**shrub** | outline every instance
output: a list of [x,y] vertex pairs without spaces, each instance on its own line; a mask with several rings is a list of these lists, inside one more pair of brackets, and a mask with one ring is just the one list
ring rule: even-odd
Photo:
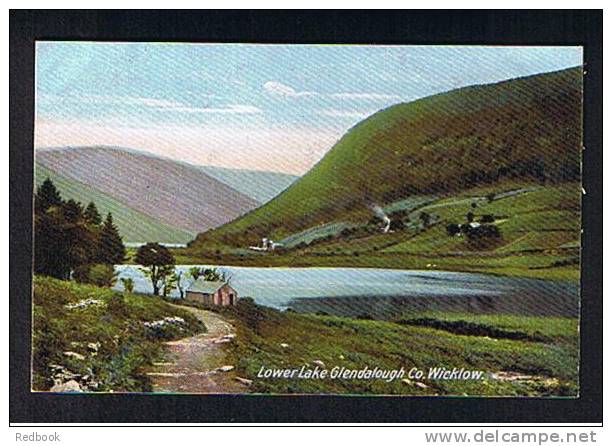
[[389,230],[400,231],[402,230],[406,227],[401,219],[393,219],[390,224]]
[[109,300],[107,304],[107,312],[111,315],[115,317],[123,319],[129,317],[129,309],[125,302],[123,295],[116,293]]
[[471,228],[467,233],[468,241],[469,246],[473,249],[484,249],[496,245],[501,238],[501,233],[498,227],[494,225],[482,225],[475,228]]
[[461,232],[461,228],[458,224],[454,223],[451,223],[446,226],[446,231],[449,236],[454,236],[460,233]]
[[134,280],[131,278],[121,278],[120,281],[121,281],[124,288],[125,292],[130,293],[132,293],[134,288]]
[[102,264],[96,264],[91,266],[87,275],[87,283],[102,287],[112,287],[116,281],[116,273],[112,265]]
[[485,214],[480,218],[480,222],[483,223],[492,223],[495,221],[495,217],[491,214]]

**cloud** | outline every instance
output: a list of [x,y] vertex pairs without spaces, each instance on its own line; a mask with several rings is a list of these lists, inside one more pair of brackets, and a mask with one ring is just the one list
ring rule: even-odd
[[285,97],[294,98],[315,96],[338,99],[374,101],[388,101],[402,99],[399,95],[388,94],[373,92],[349,92],[327,93],[320,93],[312,91],[297,91],[292,87],[277,81],[268,81],[263,85],[263,89],[270,94]]
[[308,91],[304,91],[298,92],[293,88],[287,85],[280,82],[274,81],[269,81],[264,84],[263,87],[265,91],[273,95],[296,98],[299,97],[305,97],[314,96],[318,93]]
[[374,113],[376,110],[363,111],[353,110],[326,109],[318,112],[321,116],[322,115],[330,117],[347,118],[364,118]]
[[333,93],[328,96],[341,99],[352,99],[375,100],[395,100],[400,99],[400,95],[394,95],[375,93],[363,92],[365,93],[353,92],[348,92],[344,93]]
[[[138,106],[150,108],[163,112],[223,114],[248,114],[261,113],[262,110],[254,106],[246,104],[231,104],[213,107],[197,107],[189,105],[179,101],[146,97],[103,95],[89,94],[74,96],[64,96],[45,94],[41,94],[37,100],[53,102],[65,102],[97,105],[117,105]],[[204,97],[209,98],[214,96],[203,95]]]
[[263,111],[257,107],[251,105],[243,104],[231,104],[226,106],[220,107],[174,107],[166,109],[166,110],[174,112],[197,113],[208,113],[231,114],[253,114],[260,113]]

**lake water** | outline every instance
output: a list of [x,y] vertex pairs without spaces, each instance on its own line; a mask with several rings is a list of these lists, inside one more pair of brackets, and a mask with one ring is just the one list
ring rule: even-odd
[[[435,271],[419,271],[365,268],[283,268],[219,267],[231,276],[231,283],[240,297],[252,297],[256,303],[284,310],[289,308],[302,312],[316,312],[355,317],[389,318],[404,312],[437,310],[481,314],[503,313],[507,314],[573,316],[578,314],[579,289],[576,283],[497,276],[481,274]],[[120,278],[130,277],[135,281],[135,292],[152,293],[152,288],[149,280],[136,265],[121,265],[116,267]],[[176,270],[185,272],[194,265],[180,265]],[[121,281],[117,281],[116,289],[122,289]],[[190,281],[185,279],[184,285],[188,285]],[[171,296],[178,297],[176,290]]]

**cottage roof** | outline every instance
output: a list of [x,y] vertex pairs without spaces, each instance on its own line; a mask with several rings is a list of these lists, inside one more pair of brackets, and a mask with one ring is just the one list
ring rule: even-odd
[[224,281],[207,281],[204,277],[200,277],[188,287],[187,291],[208,294],[213,294],[228,283]]

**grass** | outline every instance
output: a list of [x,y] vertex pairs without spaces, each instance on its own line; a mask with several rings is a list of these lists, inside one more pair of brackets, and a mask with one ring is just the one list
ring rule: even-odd
[[186,243],[194,238],[195,234],[160,222],[145,214],[132,208],[124,203],[92,187],[72,179],[67,178],[39,164],[36,164],[35,172],[36,186],[40,185],[47,177],[51,179],[65,199],[74,199],[85,206],[92,200],[102,215],[111,212],[124,242],[140,242],[155,241],[169,243]]
[[[439,321],[455,322],[467,319],[480,326],[494,327],[502,331],[526,333],[525,339],[509,339],[466,334],[456,334],[449,330],[384,321],[362,320],[279,311],[255,305],[245,298],[234,308],[220,310],[237,326],[237,338],[231,351],[240,376],[254,380],[252,391],[263,393],[381,394],[398,395],[575,396],[577,392],[578,343],[577,320],[556,318],[525,318],[506,316],[427,315]],[[315,361],[322,361],[328,370],[337,366],[352,369],[370,368],[395,369],[402,367],[407,371],[414,367],[427,371],[429,367],[464,368],[471,370],[484,370],[485,378],[479,381],[439,380],[421,380],[426,387],[418,386],[414,382],[374,380],[322,380],[257,378],[260,368],[298,368],[304,366],[314,368]],[[530,379],[511,381],[494,379],[489,374],[499,372],[531,375]]]
[[[76,380],[85,391],[142,392],[153,390],[145,371],[151,364],[163,358],[163,341],[184,337],[206,329],[191,313],[173,307],[159,298],[141,295],[119,293],[110,289],[84,285],[43,277],[34,276],[33,319],[33,370],[32,389],[38,391],[49,390],[58,381]],[[144,323],[162,320],[167,317],[181,317],[184,323],[167,324],[160,328],[147,328]],[[82,304],[90,300],[91,305]],[[84,306],[77,307],[78,302]]]
[[[413,198],[409,207],[406,200],[399,200],[400,208],[407,211],[410,221],[418,221],[419,212],[428,212],[434,221],[430,227],[424,228],[417,226],[385,234],[363,220],[350,226],[344,222],[325,224],[288,236],[289,241],[311,242],[305,246],[288,245],[289,250],[261,253],[210,242],[207,250],[196,249],[174,250],[178,263],[191,264],[201,263],[252,266],[292,266],[367,267],[405,269],[429,269],[472,272],[579,282],[580,188],[576,182],[548,186],[524,181],[514,181],[470,189],[451,196]],[[446,232],[447,223],[464,223],[468,211],[474,212],[477,221],[484,215],[493,215],[503,237],[496,245],[484,250],[475,250],[468,245],[464,237],[449,237]],[[344,236],[342,228],[352,227],[354,231]],[[497,196],[490,202],[485,198],[491,192]],[[472,202],[478,204],[474,210],[471,206]]]
[[579,323],[577,319],[557,317],[534,317],[510,315],[479,315],[469,314],[429,312],[431,313],[412,313],[397,318],[398,323],[408,325],[433,327],[453,333],[487,336],[495,338],[519,339],[556,344],[577,344]]

